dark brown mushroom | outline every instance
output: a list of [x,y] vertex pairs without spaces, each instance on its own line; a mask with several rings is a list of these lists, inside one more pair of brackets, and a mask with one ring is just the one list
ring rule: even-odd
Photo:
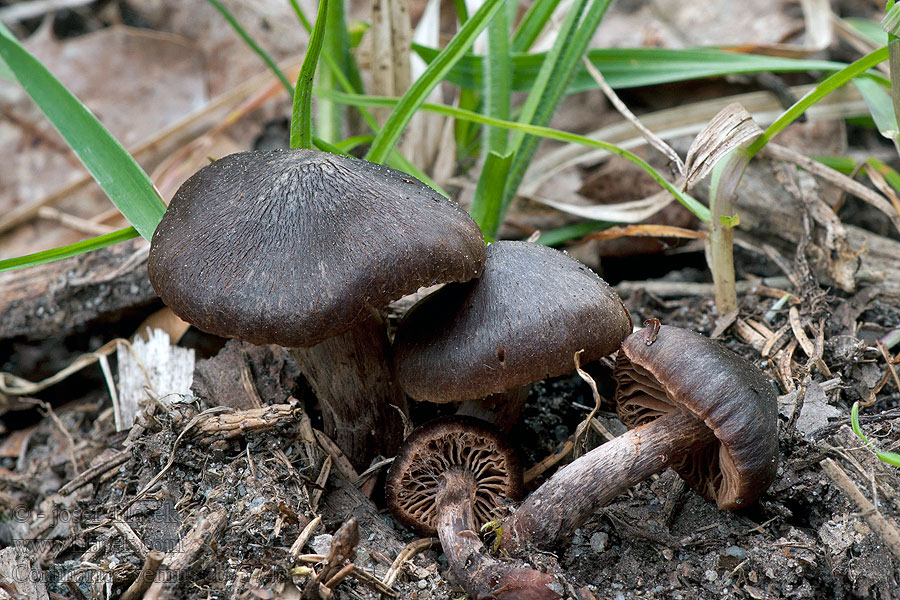
[[392,454],[403,437],[400,411],[405,411],[406,399],[395,383],[386,356],[387,342],[379,310],[400,296],[439,282],[462,281],[478,276],[484,260],[484,242],[478,227],[463,210],[407,174],[366,161],[309,150],[241,152],[218,160],[197,172],[178,190],[153,237],[148,267],[151,281],[160,297],[182,318],[207,332],[260,344],[273,343],[291,348],[323,408],[326,431],[360,468],[376,453]]
[[544,547],[557,547],[570,538],[574,530],[590,517],[593,512],[636,483],[670,466],[704,497],[716,501],[720,508],[732,510],[745,507],[755,501],[773,482],[777,466],[777,406],[775,394],[766,377],[755,366],[710,339],[677,327],[659,326],[657,322],[629,336],[622,345],[615,372],[617,383],[616,398],[621,419],[634,429],[588,453],[564,467],[532,493],[505,523],[504,547],[510,549],[529,543]]
[[452,577],[472,598],[506,600],[555,600],[562,597],[563,586],[551,575],[518,564],[498,560],[487,552],[478,535],[479,526],[496,516],[496,512],[506,501],[518,499],[522,491],[522,472],[514,452],[487,423],[468,417],[451,417],[437,420],[416,429],[403,444],[389,471],[386,484],[387,504],[395,518],[424,535],[438,535],[447,558]]
[[[533,243],[505,241],[489,244],[482,277],[468,282],[447,285],[416,304],[399,324],[394,345],[394,363],[400,385],[415,400],[443,403],[487,398],[483,402],[463,404],[462,413],[486,419],[503,429],[511,426],[532,382],[574,371],[574,352],[584,349],[583,362],[589,362],[614,352],[632,329],[631,318],[619,297],[602,279],[585,266],[557,250]],[[517,402],[507,403],[502,394],[515,394]]]

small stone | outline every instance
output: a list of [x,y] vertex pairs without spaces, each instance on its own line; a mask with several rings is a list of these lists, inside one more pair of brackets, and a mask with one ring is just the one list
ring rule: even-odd
[[593,551],[598,554],[604,552],[607,546],[608,541],[609,537],[605,532],[595,532],[590,538],[589,543]]
[[331,547],[333,536],[329,534],[321,534],[314,537],[310,544],[316,554],[327,555]]
[[422,579],[417,582],[417,585],[420,590],[424,590],[428,585],[428,581],[426,579]]
[[704,575],[707,580],[708,581],[712,582],[716,580],[717,578],[717,573],[713,570],[709,570],[705,571]]
[[742,560],[746,558],[747,554],[746,550],[737,546],[732,545],[728,547],[724,550],[724,554],[739,559],[737,560]]

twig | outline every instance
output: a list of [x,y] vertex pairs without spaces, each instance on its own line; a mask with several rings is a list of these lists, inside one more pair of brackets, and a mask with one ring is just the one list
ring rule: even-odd
[[316,516],[313,520],[309,522],[292,545],[290,549],[290,554],[294,556],[299,556],[301,551],[317,528],[321,525],[322,521],[321,516]]
[[900,559],[900,531],[893,523],[889,522],[863,494],[858,487],[834,459],[825,459],[820,464],[824,472],[843,493],[861,509],[863,518],[872,530],[880,535],[882,539],[897,559]]
[[524,482],[527,486],[529,484],[546,471],[551,468],[564,458],[571,453],[574,448],[574,442],[570,437],[556,452],[546,457],[538,463],[527,470],[524,475]]
[[[619,295],[640,292],[646,292],[662,298],[668,298],[698,296],[711,296],[715,290],[713,284],[705,283],[660,281],[649,280],[645,281],[622,281],[614,287]],[[791,284],[787,277],[772,277],[759,280],[744,280],[736,282],[736,289],[738,293],[761,293],[763,289],[786,287]]]
[[397,556],[389,568],[382,581],[385,586],[391,588],[395,582],[404,564],[412,559],[417,554],[432,546],[440,540],[430,537],[416,540],[406,545],[403,549]]
[[147,554],[142,568],[137,577],[121,596],[120,600],[138,600],[142,598],[153,582],[165,556],[163,552],[155,550]]
[[114,454],[99,464],[89,468],[77,476],[59,489],[58,493],[63,496],[69,494],[109,471],[118,467],[128,461],[131,457],[132,453],[129,447]]
[[310,507],[312,511],[316,511],[318,507],[318,504],[330,474],[333,460],[329,454],[325,456],[320,472],[315,482],[315,487],[310,499]]
[[635,116],[604,79],[601,73],[588,58],[584,57],[583,62],[588,72],[619,113],[637,129],[650,145],[659,151],[674,163],[680,175],[685,175],[685,165],[675,150],[650,130]]
[[166,554],[163,560],[162,566],[148,591],[143,595],[143,600],[158,600],[174,597],[174,590],[175,584],[180,578],[181,573],[200,558],[205,550],[211,548],[214,540],[222,533],[227,522],[227,513],[223,508],[205,516],[200,516],[195,524],[185,537],[180,540],[176,549]]
[[884,213],[890,220],[896,229],[900,232],[900,216],[889,201],[879,194],[860,183],[827,166],[812,159],[795,150],[773,143],[768,143],[763,151],[769,156],[795,164],[811,174],[821,178],[855,196]]

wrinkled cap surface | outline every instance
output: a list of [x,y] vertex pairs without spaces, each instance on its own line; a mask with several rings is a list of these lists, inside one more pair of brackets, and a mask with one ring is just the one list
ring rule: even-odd
[[448,281],[465,281],[478,275],[484,260],[484,242],[479,229],[466,212],[421,182],[401,172],[363,160],[316,151],[298,149],[239,153],[224,157],[198,171],[179,189],[154,234],[148,264],[150,279],[159,296],[179,317],[210,333],[262,344],[308,347],[347,330],[375,310],[420,287]]
[[397,520],[425,536],[436,536],[437,513],[435,507],[435,500],[442,474],[450,470],[462,470],[471,474],[475,479],[475,499],[473,508],[477,524],[481,525],[497,517],[496,510],[506,502],[520,499],[523,492],[522,469],[517,456],[498,431],[485,422],[471,417],[456,416],[438,419],[417,428],[404,441],[388,472],[385,489],[387,505]]
[[648,346],[644,330],[637,331],[626,339],[618,356],[615,372],[617,409],[620,419],[632,429],[653,420],[677,406],[705,422],[716,435],[717,441],[702,447],[671,467],[704,498],[716,501],[720,508],[732,510],[747,506],[757,499],[775,480],[778,452],[776,395],[768,380],[758,368],[718,343],[694,332],[672,326],[661,326],[655,340]]
[[400,322],[395,341],[395,365],[400,385],[414,399],[433,402],[450,402],[481,398],[574,370],[574,353],[581,349],[585,350],[581,360],[586,363],[612,353],[632,330],[630,315],[613,289],[587,267],[559,251],[533,243],[505,241],[489,244],[483,276],[467,283],[448,285],[420,301]]

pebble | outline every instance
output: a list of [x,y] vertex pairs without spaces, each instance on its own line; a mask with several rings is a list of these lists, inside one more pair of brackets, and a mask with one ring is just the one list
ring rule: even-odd
[[605,532],[595,532],[590,538],[589,543],[593,551],[598,554],[604,552],[607,546],[608,541],[609,537]]

